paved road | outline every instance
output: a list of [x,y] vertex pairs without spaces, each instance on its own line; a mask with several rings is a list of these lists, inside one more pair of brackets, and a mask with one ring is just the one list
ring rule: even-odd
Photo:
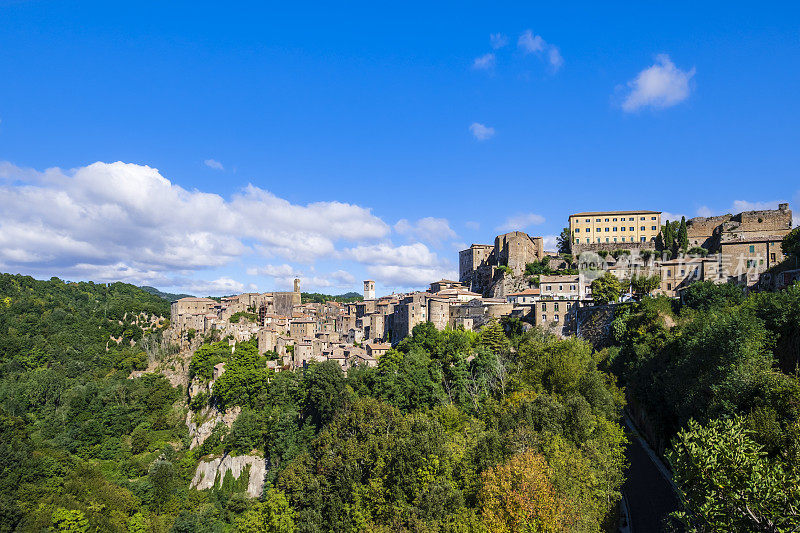
[[[634,429],[629,434],[630,443],[627,454],[630,466],[626,474],[626,481],[622,490],[628,505],[632,533],[657,533],[662,531],[662,519],[671,512],[679,508],[679,502],[672,488],[671,481],[667,481],[668,472],[660,471],[655,456],[648,452],[649,448]],[[629,421],[629,428],[633,427]]]

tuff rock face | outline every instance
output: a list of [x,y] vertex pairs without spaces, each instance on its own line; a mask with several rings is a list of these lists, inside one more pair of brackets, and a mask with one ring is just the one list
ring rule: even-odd
[[255,498],[261,496],[266,472],[266,464],[263,457],[251,455],[235,456],[226,455],[200,462],[189,487],[199,490],[204,490],[212,488],[217,484],[221,484],[229,470],[237,481],[248,465],[250,466],[248,485],[246,493],[251,497]]
[[[193,449],[201,445],[211,434],[215,426],[220,422],[225,424],[230,428],[241,411],[240,407],[236,406],[221,413],[214,408],[206,407],[195,415],[191,411],[187,413],[186,422],[192,440],[190,444],[190,449]],[[207,419],[199,425],[193,420],[194,416],[203,417]]]

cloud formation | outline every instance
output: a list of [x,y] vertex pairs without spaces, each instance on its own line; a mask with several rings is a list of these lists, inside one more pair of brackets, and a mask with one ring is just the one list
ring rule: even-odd
[[[127,281],[139,284],[167,284],[184,275],[184,287],[193,282],[185,277],[194,272],[223,266],[244,255],[254,253],[296,261],[312,262],[322,257],[334,257],[338,243],[357,243],[379,240],[388,236],[391,228],[367,208],[340,202],[316,202],[305,205],[293,204],[251,184],[228,199],[215,194],[186,190],[165,178],[154,168],[135,164],[99,162],[70,171],[54,168],[39,172],[4,163],[0,169],[0,268],[5,271],[45,275],[73,276],[101,281]],[[219,289],[231,287],[215,280]]]
[[690,83],[695,74],[695,67],[685,72],[676,67],[667,54],[660,54],[653,65],[643,70],[632,80],[627,84],[630,90],[622,102],[622,109],[627,112],[635,112],[645,107],[658,108],[665,108],[673,106],[687,99],[691,91]]
[[473,68],[479,70],[488,70],[493,68],[495,64],[495,53],[488,53],[474,59],[473,64]]
[[217,170],[224,170],[224,168],[223,164],[218,161],[214,159],[205,159],[204,164],[208,167]]
[[490,35],[490,44],[492,48],[496,50],[505,47],[508,43],[508,38],[505,34],[501,33],[494,33]]
[[469,130],[475,138],[479,141],[483,141],[487,140],[491,138],[495,135],[495,130],[493,127],[489,127],[483,124],[475,122],[469,126]]
[[550,67],[555,71],[559,70],[564,62],[563,58],[558,47],[548,43],[540,36],[533,33],[529,28],[523,32],[519,37],[517,43],[518,49],[525,54],[536,54],[549,63]]
[[511,216],[502,224],[496,228],[499,231],[508,232],[518,230],[523,230],[531,226],[545,223],[545,218],[539,214],[531,213],[524,213]]
[[447,219],[431,217],[423,217],[412,223],[405,219],[400,220],[393,226],[396,232],[409,238],[424,241],[438,245],[444,241],[457,237],[456,232],[451,228]]

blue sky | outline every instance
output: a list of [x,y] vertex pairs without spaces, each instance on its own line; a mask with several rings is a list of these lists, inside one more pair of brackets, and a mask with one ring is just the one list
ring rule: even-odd
[[553,3],[458,3],[348,4],[47,2],[0,1],[0,269],[43,277],[125,281],[203,294],[286,288],[297,274],[305,289],[336,293],[359,288],[362,278],[376,279],[379,294],[422,286],[438,277],[457,275],[457,249],[472,242],[491,242],[496,233],[515,228],[553,239],[573,211],[652,208],[676,215],[716,214],[788,201],[800,206],[800,6],[793,2],[763,4],[705,2],[573,4],[569,9]]

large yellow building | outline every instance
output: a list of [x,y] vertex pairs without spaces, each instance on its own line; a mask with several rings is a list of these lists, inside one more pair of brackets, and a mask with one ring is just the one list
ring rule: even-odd
[[594,248],[608,248],[617,245],[621,248],[653,244],[661,228],[661,212],[655,211],[638,210],[630,211],[586,212],[573,214],[569,218],[569,227],[572,238],[573,249],[584,250]]

